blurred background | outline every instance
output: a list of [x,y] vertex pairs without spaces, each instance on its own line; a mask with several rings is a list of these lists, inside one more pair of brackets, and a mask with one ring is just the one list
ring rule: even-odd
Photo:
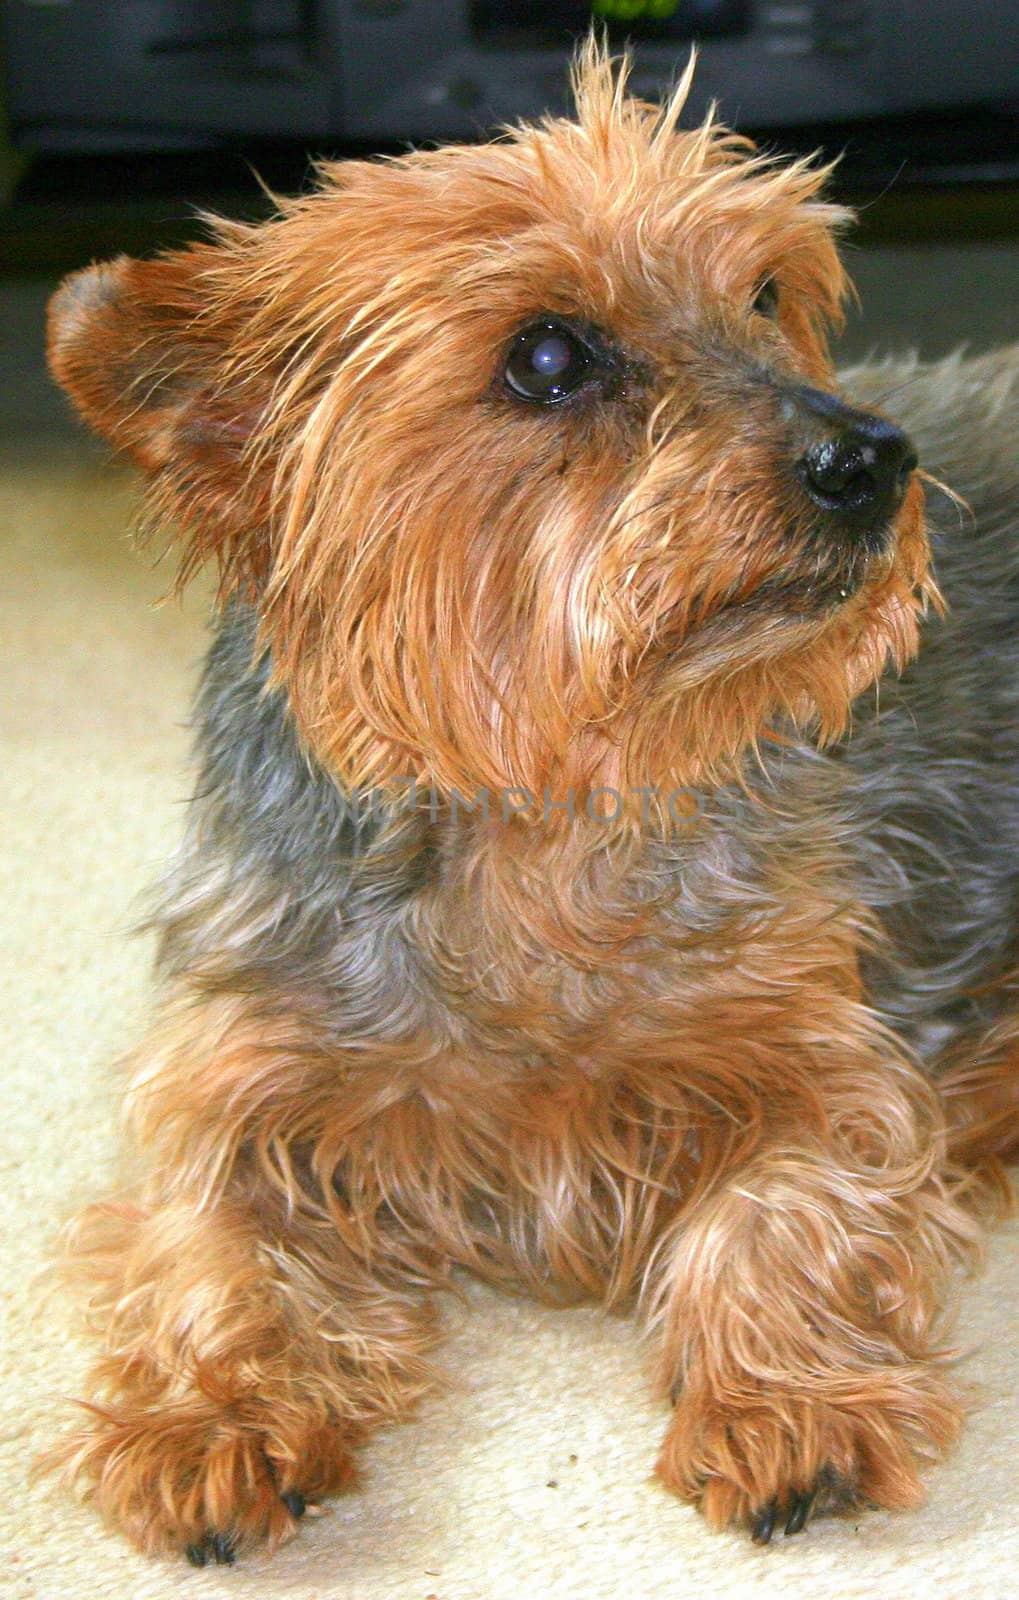
[[975,350],[1019,335],[1019,0],[120,0],[0,0],[0,346],[5,378],[0,394],[0,433],[10,439],[70,431],[69,413],[44,376],[42,330],[46,296],[61,273],[106,254],[147,252],[197,234],[200,206],[251,217],[267,207],[255,174],[277,189],[296,191],[309,181],[309,158],[398,150],[413,141],[480,138],[502,122],[565,108],[567,57],[593,17],[635,51],[634,88],[650,98],[662,92],[698,41],[700,64],[690,119],[716,98],[727,121],[775,148],[841,156],[834,189],[861,213],[849,254],[863,302],[846,335],[845,355],[913,345],[932,356],[965,341]]

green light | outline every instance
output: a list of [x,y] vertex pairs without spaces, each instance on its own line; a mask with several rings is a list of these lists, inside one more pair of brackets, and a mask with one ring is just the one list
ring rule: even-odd
[[680,0],[592,0],[592,10],[594,14],[610,21],[627,23],[639,20],[663,21],[672,17],[677,9]]

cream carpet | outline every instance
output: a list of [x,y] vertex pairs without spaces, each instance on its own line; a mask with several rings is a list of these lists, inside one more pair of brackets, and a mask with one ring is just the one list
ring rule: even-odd
[[3,1015],[6,1019],[0,1145],[4,1335],[0,1356],[0,1592],[24,1600],[175,1600],[182,1594],[266,1600],[589,1600],[711,1597],[990,1600],[1014,1593],[1019,1575],[1019,1227],[1010,1224],[994,1237],[987,1274],[967,1291],[957,1337],[968,1351],[962,1369],[983,1395],[955,1457],[932,1478],[929,1505],[918,1514],[822,1523],[763,1551],[736,1537],[709,1534],[692,1510],[671,1500],[650,1477],[665,1414],[648,1399],[634,1330],[588,1311],[553,1313],[474,1289],[470,1311],[450,1309],[449,1390],[428,1404],[417,1422],[378,1439],[366,1460],[367,1491],[334,1505],[273,1560],[198,1572],[142,1559],[51,1485],[29,1486],[28,1463],[59,1424],[63,1396],[75,1393],[84,1358],[62,1301],[44,1307],[33,1282],[59,1217],[101,1184],[113,1150],[114,1090],[108,1063],[136,1037],[146,1007],[148,948],[125,937],[135,900],[176,838],[187,789],[183,719],[202,644],[202,600],[151,608],[166,581],[126,548],[133,482],[82,448],[55,443],[0,460],[0,583],[2,674]]

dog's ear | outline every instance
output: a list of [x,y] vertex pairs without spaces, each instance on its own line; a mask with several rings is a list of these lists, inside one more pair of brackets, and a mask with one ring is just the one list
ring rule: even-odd
[[115,447],[127,451],[144,471],[158,471],[180,452],[236,449],[237,418],[232,429],[214,371],[222,356],[226,332],[209,313],[209,298],[203,295],[203,281],[214,269],[215,250],[201,246],[148,261],[120,258],[79,271],[66,279],[50,300],[48,349],[51,370],[89,425]]
[[264,406],[250,379],[239,377],[229,358],[240,310],[227,311],[220,275],[224,252],[213,245],[200,244],[150,260],[116,259],[73,274],[55,292],[49,307],[48,349],[51,371],[90,426],[116,448],[126,453],[150,478],[160,510],[170,512],[189,538],[185,571],[210,554],[225,568],[251,575],[262,564],[258,553],[260,484],[243,468],[242,455],[258,427]]

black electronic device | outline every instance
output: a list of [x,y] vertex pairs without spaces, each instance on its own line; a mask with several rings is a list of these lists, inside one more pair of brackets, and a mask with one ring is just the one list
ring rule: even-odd
[[635,50],[634,89],[648,96],[659,95],[684,65],[691,40],[698,41],[701,59],[689,113],[696,117],[713,98],[730,124],[752,128],[867,118],[922,109],[1004,105],[1019,98],[1019,0],[119,0],[8,0],[0,7],[5,39],[8,114],[16,144],[48,151],[187,150],[257,139],[373,142],[476,137],[499,123],[567,107],[566,64],[574,44],[594,19]]

